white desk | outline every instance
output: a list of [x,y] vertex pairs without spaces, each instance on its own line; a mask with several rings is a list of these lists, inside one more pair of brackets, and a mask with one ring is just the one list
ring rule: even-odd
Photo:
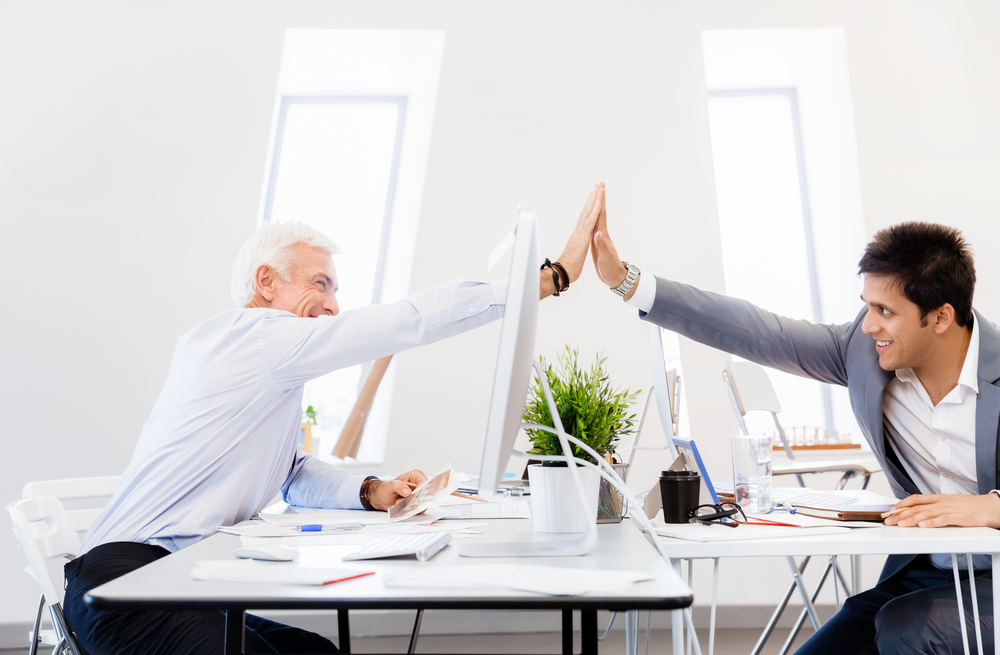
[[[987,528],[936,528],[932,529],[892,527],[877,527],[852,529],[849,534],[825,535],[811,537],[714,542],[705,543],[658,537],[672,560],[738,557],[832,556],[878,554],[991,554],[995,567],[1000,561],[1000,531]],[[1000,603],[994,603],[994,638],[996,644],[1000,644]],[[1000,599],[1000,575],[993,578],[993,596]]]
[[[227,635],[243,635],[245,609],[335,609],[340,610],[359,609],[510,609],[563,610],[563,652],[572,652],[572,610],[581,609],[581,651],[588,655],[597,653],[597,610],[673,610],[691,605],[691,591],[640,532],[627,522],[598,526],[598,544],[590,554],[580,557],[507,558],[472,559],[459,557],[457,547],[451,545],[423,564],[414,560],[371,560],[363,562],[347,562],[342,565],[376,571],[376,575],[322,587],[199,582],[189,577],[196,560],[231,558],[231,551],[241,545],[240,538],[220,533],[90,591],[84,601],[98,609],[219,609],[227,611]],[[412,589],[384,587],[380,575],[404,568],[514,563],[572,568],[584,575],[588,569],[640,570],[654,576],[652,580],[632,584],[625,592],[616,595],[550,596],[500,589]],[[496,520],[481,529],[486,533],[480,540],[555,541],[576,535],[542,535],[534,532],[528,520]],[[303,563],[340,567],[339,557],[359,546],[331,546],[299,547]],[[226,639],[226,653],[242,653],[242,639]]]

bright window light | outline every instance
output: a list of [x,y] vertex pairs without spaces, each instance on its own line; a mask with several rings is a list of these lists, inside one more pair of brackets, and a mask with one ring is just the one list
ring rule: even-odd
[[[774,95],[710,98],[709,110],[726,290],[728,295],[742,298],[778,314],[792,318],[813,320],[814,314],[794,132],[789,95]],[[826,425],[820,388],[814,381],[767,369],[783,408],[782,421],[788,427]]]
[[[400,110],[399,103],[366,103],[316,99],[309,101],[286,100],[274,162],[276,170],[269,220],[275,223],[295,221],[311,225],[335,241],[344,252],[334,257],[339,287],[337,299],[342,312],[378,301],[378,274],[380,266],[380,246],[386,226],[386,208],[391,189]],[[316,453],[329,453],[340,434],[357,397],[364,366],[356,366],[336,371],[305,384],[303,403],[314,407],[318,418],[311,435],[318,441]]]

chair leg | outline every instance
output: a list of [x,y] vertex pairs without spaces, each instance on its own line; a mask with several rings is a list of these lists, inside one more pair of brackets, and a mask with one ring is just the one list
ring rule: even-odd
[[[786,641],[779,652],[779,655],[786,655],[786,654],[794,641],[804,622],[808,609],[811,605],[811,601],[804,610],[801,611]],[[831,557],[810,596],[812,603],[816,600],[833,566],[833,558]],[[814,630],[818,630],[818,626],[814,623]],[[815,618],[810,614],[811,619]]]
[[40,598],[38,607],[33,625],[32,638],[29,650],[29,655],[37,655],[37,649],[41,639],[40,634],[41,620],[45,604],[45,598],[43,593]]
[[[820,622],[811,598],[805,588],[804,583],[801,577],[801,569],[796,566],[792,557],[788,557],[787,559],[792,571],[795,580],[807,612],[814,629],[818,630],[820,626]],[[829,569],[829,564],[821,580],[825,580],[826,574]]]
[[[797,585],[794,577],[788,587],[783,597],[766,625],[764,630],[751,652],[751,655],[759,655],[771,635],[793,594]],[[804,569],[810,558],[805,557],[800,567],[800,571]]]

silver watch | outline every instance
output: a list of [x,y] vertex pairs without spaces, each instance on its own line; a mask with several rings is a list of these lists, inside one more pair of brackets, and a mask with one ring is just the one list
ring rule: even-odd
[[633,287],[640,272],[637,266],[632,265],[625,261],[621,262],[627,269],[627,275],[619,287],[610,289],[615,293],[621,297],[624,298]]

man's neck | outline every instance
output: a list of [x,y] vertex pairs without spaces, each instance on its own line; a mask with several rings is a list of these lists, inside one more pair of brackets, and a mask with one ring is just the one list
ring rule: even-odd
[[957,386],[965,361],[972,338],[972,325],[960,327],[943,335],[941,344],[920,367],[913,367],[914,371],[935,406],[949,393]]

